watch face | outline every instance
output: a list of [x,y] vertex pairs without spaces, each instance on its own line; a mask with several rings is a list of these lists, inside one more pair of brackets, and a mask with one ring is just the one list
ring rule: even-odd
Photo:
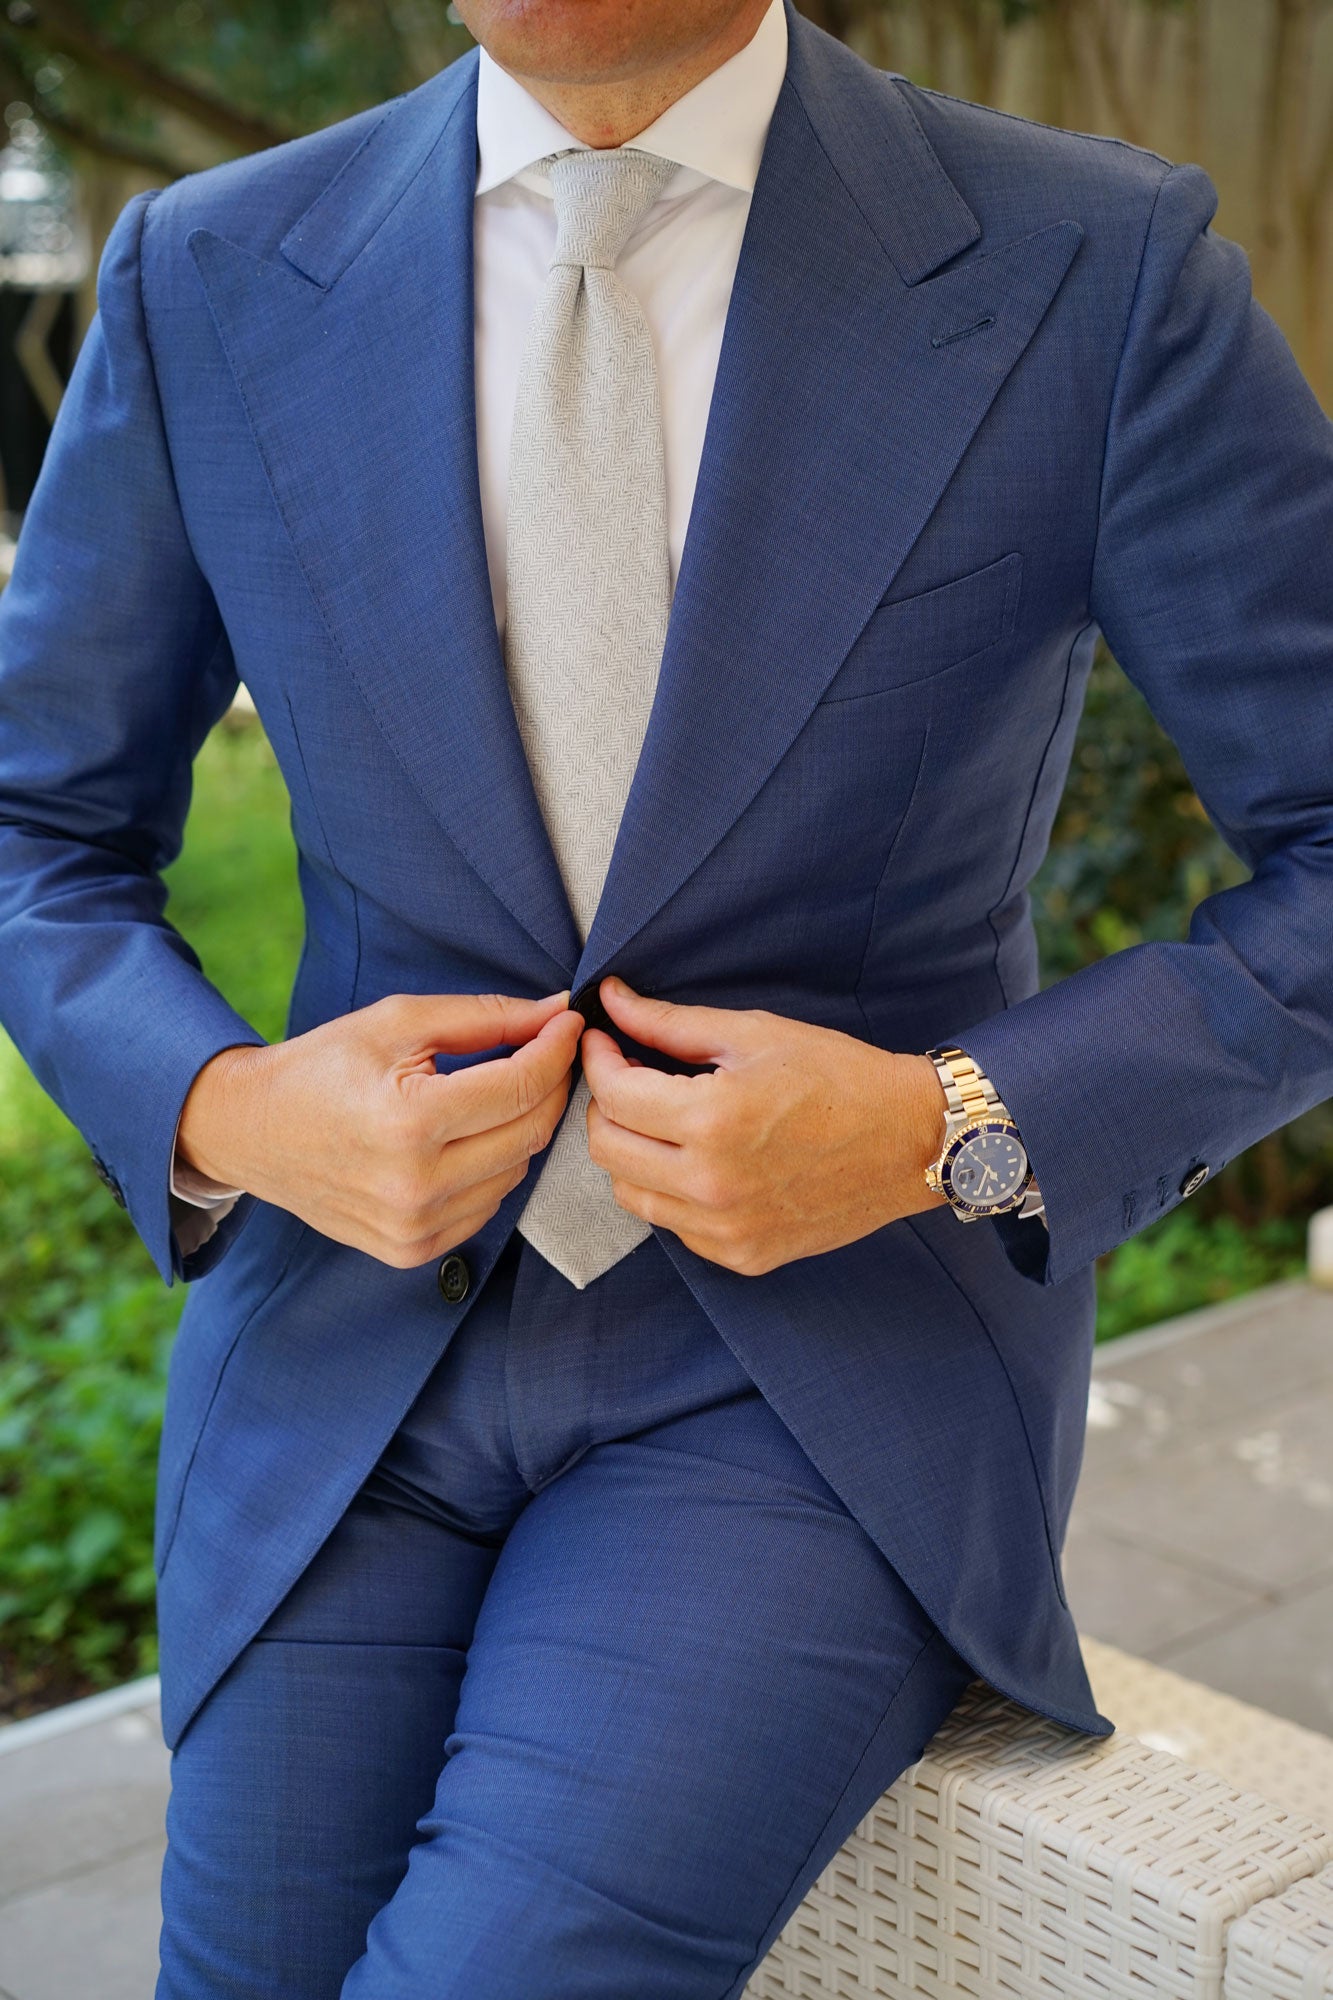
[[970,1211],[983,1214],[1008,1205],[1023,1188],[1030,1174],[1026,1152],[1011,1124],[997,1120],[984,1122],[959,1139],[944,1163],[949,1192]]

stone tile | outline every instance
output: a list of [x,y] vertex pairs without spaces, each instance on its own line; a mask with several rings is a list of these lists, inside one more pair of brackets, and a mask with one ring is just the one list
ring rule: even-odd
[[1076,1502],[1064,1553],[1064,1572],[1069,1598],[1079,1630],[1140,1657],[1155,1657],[1162,1646],[1200,1632],[1220,1620],[1234,1617],[1264,1602],[1258,1593],[1218,1579],[1187,1564],[1107,1534]]
[[1333,1737],[1333,1579],[1315,1589],[1248,1612],[1221,1632],[1167,1646],[1161,1657],[1173,1670]]
[[162,1848],[149,1845],[59,1883],[31,1891],[0,1906],[0,1986],[19,2000],[150,2000],[157,1979]]
[[1084,1521],[1175,1561],[1195,1566],[1243,1590],[1281,1592],[1333,1573],[1333,1390],[1316,1390],[1282,1405],[1263,1403],[1245,1415],[1199,1433],[1186,1426],[1173,1431],[1164,1447],[1107,1463],[1088,1457],[1079,1490]]
[[1127,1460],[1150,1461],[1172,1451],[1192,1435],[1253,1416],[1258,1410],[1313,1393],[1333,1409],[1333,1295],[1296,1282],[1275,1287],[1154,1331],[1137,1345],[1134,1336],[1099,1349],[1090,1405],[1087,1462],[1089,1471]]
[[128,1711],[6,1753],[0,1760],[0,1902],[84,1867],[99,1864],[161,1836],[169,1785],[170,1756],[162,1741],[157,1710]]

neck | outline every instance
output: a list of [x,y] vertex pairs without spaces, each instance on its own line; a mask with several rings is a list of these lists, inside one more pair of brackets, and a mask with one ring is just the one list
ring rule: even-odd
[[527,73],[511,62],[502,66],[577,139],[594,148],[616,147],[636,137],[681,97],[751,41],[767,8],[768,0],[750,0],[716,34],[665,61],[645,66],[630,74],[584,82]]

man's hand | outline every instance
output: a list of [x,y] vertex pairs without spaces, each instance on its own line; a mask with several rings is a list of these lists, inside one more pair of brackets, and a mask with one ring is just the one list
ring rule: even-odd
[[[546,1146],[567,1102],[583,1016],[568,1009],[569,990],[536,1001],[507,996],[391,996],[277,1045],[224,1049],[201,1069],[185,1102],[178,1135],[178,1158],[209,1177],[287,1208],[323,1234],[398,1268],[413,1268],[442,1254],[480,1229],[527,1172],[531,1156]],[[435,1051],[461,1053],[517,1044],[514,1054],[444,1074],[435,1069]]]
[[926,1056],[895,1054],[846,1034],[768,1012],[679,1005],[643,996],[612,976],[598,989],[607,1012],[632,1040],[693,1063],[717,1063],[712,1072],[694,1077],[655,1070],[624,1056],[611,1036],[592,1028],[583,1034],[581,1057],[592,1100],[586,1109],[590,1157],[611,1174],[613,1196],[622,1208],[678,1235],[690,1250],[745,1275],[758,1275],[789,1261],[844,1245],[893,1220],[943,1203],[926,1188],[922,1173],[942,1144],[946,1104],[934,1066]]

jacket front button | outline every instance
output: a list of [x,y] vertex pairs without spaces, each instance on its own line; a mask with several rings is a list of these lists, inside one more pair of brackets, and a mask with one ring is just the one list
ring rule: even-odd
[[470,1272],[466,1260],[458,1253],[449,1253],[441,1262],[438,1272],[438,1284],[443,1297],[451,1304],[460,1302],[467,1294],[470,1283]]
[[586,1028],[596,1028],[614,1035],[620,1032],[608,1015],[600,997],[600,979],[585,983],[579,991],[571,995],[569,1007],[583,1016]]
[[1208,1178],[1209,1170],[1207,1164],[1201,1164],[1186,1175],[1180,1185],[1179,1192],[1182,1197],[1186,1198],[1193,1194],[1204,1182]]

